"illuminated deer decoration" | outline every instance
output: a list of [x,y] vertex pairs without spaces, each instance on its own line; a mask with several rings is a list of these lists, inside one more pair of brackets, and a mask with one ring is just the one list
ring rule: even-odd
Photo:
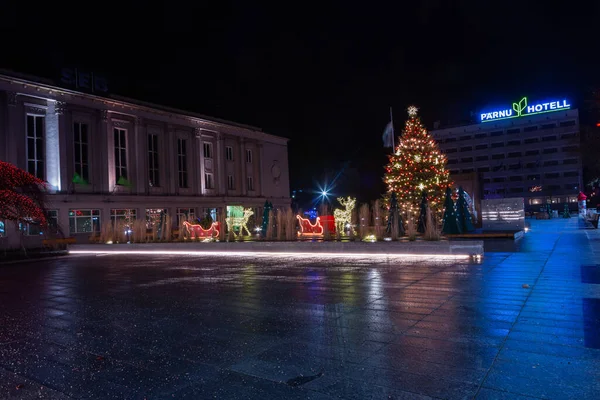
[[226,219],[227,226],[228,230],[233,231],[235,236],[235,232],[233,229],[240,226],[239,235],[243,235],[244,228],[250,237],[251,234],[247,226],[249,219],[254,213],[251,208],[245,208],[244,213],[242,217],[234,217],[232,216]]
[[[343,233],[345,228],[347,224],[351,224],[352,217],[352,213],[355,207],[356,202],[356,198],[347,197],[347,200],[341,197],[336,199],[341,205],[345,207],[345,210],[339,209],[334,209],[334,216],[336,225],[336,229],[339,233]],[[351,225],[350,229],[353,231],[353,227]]]

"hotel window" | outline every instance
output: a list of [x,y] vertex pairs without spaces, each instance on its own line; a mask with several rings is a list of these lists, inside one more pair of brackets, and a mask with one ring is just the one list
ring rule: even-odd
[[213,157],[213,150],[212,143],[208,142],[204,142],[203,145],[204,154],[204,158],[208,159],[212,159]]
[[576,137],[578,135],[575,133],[568,133],[570,134],[565,134],[561,135],[560,139],[571,139]]
[[525,156],[537,155],[539,154],[539,150],[529,150],[525,152]]
[[510,152],[509,154],[508,152],[508,157],[510,158],[521,157],[522,153],[520,152]]
[[524,144],[528,144],[535,143],[539,142],[539,138],[535,137],[537,138],[529,138],[524,140]]
[[514,170],[521,169],[521,165],[520,163],[518,164],[512,164],[508,166],[509,171],[510,170]]
[[460,150],[462,152],[470,151],[472,150],[472,146],[464,146],[466,147],[461,147]]
[[456,164],[457,163],[457,159],[449,159],[447,162],[448,165],[452,164]]
[[445,143],[454,142],[456,141],[456,138],[447,138],[446,140],[445,138]]
[[43,180],[45,179],[44,158],[44,128],[45,116],[27,115],[27,171],[38,178]]
[[494,160],[500,159],[504,159],[505,157],[505,155],[503,154],[493,154],[491,158]]
[[544,124],[540,127],[543,129],[551,129],[556,127],[556,124],[552,123],[548,124]]
[[510,191],[512,193],[522,193],[524,191],[522,187],[517,187],[515,188],[511,188]]
[[496,193],[499,194],[504,194],[506,191],[506,189],[502,188],[498,188],[500,189],[497,189]]
[[80,122],[73,122],[74,146],[74,160],[75,172],[84,182],[89,182],[89,162],[88,158],[89,154],[88,149],[89,142],[88,129],[88,125]]
[[491,182],[490,178],[484,178],[483,181],[484,184],[489,183]]
[[[25,236],[26,235],[32,236],[33,235],[40,235],[44,234],[38,221],[32,221],[25,223],[19,223],[19,230],[23,232]],[[58,232],[58,210],[48,210],[46,214],[48,225],[48,231],[52,233]]]
[[467,157],[465,158],[461,158],[460,162],[461,161],[463,163],[473,162],[473,158],[471,157]]
[[538,130],[538,126],[529,126],[531,127],[526,127],[522,130],[525,132],[531,132],[536,131]]
[[498,178],[493,178],[493,182],[498,183],[504,182],[505,180],[505,178],[503,177],[496,177]]
[[540,180],[540,176],[539,174],[535,174],[533,175],[529,175],[527,176],[527,180],[530,181]]
[[575,126],[576,124],[575,120],[572,120],[568,121],[564,121],[559,123],[560,127],[562,127]]
[[509,129],[507,130],[507,134],[513,134],[520,133],[520,129],[518,128],[514,128],[516,129]]
[[234,176],[232,175],[228,175],[227,178],[227,186],[229,190],[234,190],[235,188]]
[[563,175],[565,177],[575,177],[579,175],[577,171],[567,171],[569,172],[564,172]]
[[205,184],[205,188],[208,189],[214,189],[214,178],[212,173],[206,173],[204,174]]
[[193,208],[177,208],[177,225],[180,226],[184,221],[195,220],[195,209]]
[[446,154],[455,153],[457,152],[457,148],[448,148],[450,149],[446,149],[445,152]]
[[563,164],[577,164],[578,162],[578,160],[576,159],[567,159],[563,161]]
[[503,131],[494,131],[496,132],[491,132],[490,135],[492,137],[502,136],[503,135]]
[[485,133],[482,133],[474,135],[474,138],[477,139],[485,138],[488,135]]
[[547,173],[543,176],[546,178],[555,179],[553,178],[557,178],[561,175],[558,173]]
[[504,147],[504,143],[502,142],[491,143],[491,148],[495,148]]
[[137,209],[111,209],[111,222],[113,226],[120,222],[124,223],[124,224],[128,225],[133,223],[137,216]]
[[542,141],[545,142],[549,141],[553,141],[557,140],[557,136],[544,136],[546,137],[542,137]]
[[537,163],[530,162],[525,164],[525,168],[530,168],[528,169],[535,168],[539,165],[539,162]]
[[96,209],[69,209],[69,230],[70,234],[85,233],[100,233],[100,210]]
[[575,145],[576,146],[567,146],[562,148],[562,151],[565,152],[575,152],[579,150],[579,147]]
[[226,160],[231,161],[233,161],[233,147],[229,146],[226,146]]
[[[549,190],[556,190],[560,189],[560,185],[548,185],[547,188]],[[556,200],[558,199],[554,199],[552,200]],[[555,202],[557,201],[553,201],[553,203]]]
[[448,171],[450,175],[454,175],[459,173],[459,170],[450,170]]
[[248,191],[252,191],[254,190],[253,181],[253,177],[247,177],[247,189]]
[[476,145],[475,148],[476,150],[487,149],[488,147],[488,145],[486,144],[479,144],[481,145]]
[[253,161],[253,156],[252,151],[251,149],[247,149],[246,152],[246,162],[248,163],[252,163]]
[[127,179],[127,159],[126,152],[127,154],[126,143],[126,129],[114,128],[114,151],[115,173],[116,180],[117,184],[122,184],[118,182],[122,179],[120,178]]
[[474,159],[477,161],[485,161],[489,159],[489,157],[487,156],[478,156]]
[[158,142],[158,135],[154,134],[148,134],[148,155],[149,177],[149,183],[150,187],[159,187],[160,185],[159,163]]
[[543,165],[546,166],[553,166],[558,165],[558,160],[551,160],[549,161],[545,161]]
[[461,141],[469,140],[473,137],[469,135],[465,136],[462,136],[458,139]]
[[464,169],[463,168],[462,173],[472,173],[473,171],[473,169],[471,168],[466,168],[468,169]]
[[510,175],[509,180],[514,182],[515,181],[522,181],[523,179],[523,177],[519,175],[517,176],[511,176]]
[[512,141],[508,141],[507,145],[510,146],[517,146],[521,144],[520,140],[510,140]]
[[548,148],[543,150],[543,154],[549,154],[558,152],[558,149],[556,148]]
[[481,167],[476,170],[479,172],[489,172],[489,167]]
[[177,149],[178,171],[178,182],[180,188],[188,188],[188,181],[187,158],[187,139],[177,139]]

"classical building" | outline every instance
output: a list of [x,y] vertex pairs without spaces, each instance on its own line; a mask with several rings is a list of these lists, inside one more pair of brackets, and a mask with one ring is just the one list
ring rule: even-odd
[[[259,209],[268,199],[276,207],[290,206],[287,139],[266,133],[257,128],[107,94],[105,90],[95,91],[89,74],[75,72],[82,83],[92,90],[67,89],[39,79],[0,74],[0,159],[11,163],[48,182],[51,222],[60,226],[65,234],[86,240],[91,233],[100,231],[102,225],[125,217],[150,218],[158,212],[171,215],[174,225],[182,215],[187,218],[209,214],[215,215],[217,210],[229,206],[241,206]],[[7,244],[17,228],[2,220],[0,234]],[[30,236],[39,236],[39,227],[20,227]],[[100,89],[107,87],[102,80]]]
[[479,117],[480,123],[443,129],[437,129],[431,132],[448,159],[447,167],[452,177],[460,179],[467,174],[476,174],[481,183],[481,192],[474,195],[480,199],[524,197],[526,207],[532,210],[539,209],[539,205],[551,203],[555,209],[561,207],[559,203],[572,203],[575,208],[577,195],[582,186],[582,165],[580,153],[579,117],[577,109],[572,109],[567,100],[559,100],[529,104],[526,97],[521,101],[503,109],[482,112]]

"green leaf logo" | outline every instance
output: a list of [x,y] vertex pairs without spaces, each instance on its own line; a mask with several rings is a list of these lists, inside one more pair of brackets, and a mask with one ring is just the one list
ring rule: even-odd
[[523,111],[524,111],[527,106],[527,98],[525,97],[518,102],[520,103],[513,103],[513,109],[517,114],[517,116],[521,116]]

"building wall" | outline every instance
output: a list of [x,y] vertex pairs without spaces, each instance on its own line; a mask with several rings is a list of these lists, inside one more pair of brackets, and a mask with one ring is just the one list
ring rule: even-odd
[[[136,210],[138,218],[145,216],[145,210],[151,208],[167,209],[170,215],[175,216],[178,208],[192,208],[199,217],[207,209],[236,205],[259,208],[269,199],[276,207],[286,207],[290,205],[287,139],[264,133],[260,129],[205,117],[196,114],[128,100],[100,97],[8,76],[0,75],[0,158],[26,170],[31,169],[28,158],[28,116],[43,122],[43,177],[49,184],[50,209],[58,211],[58,222],[63,231],[69,236],[69,214],[77,210],[98,210],[101,224],[109,223],[111,210],[122,209]],[[86,184],[73,183],[77,160],[76,124],[84,124],[87,130],[88,159],[89,175]],[[131,184],[118,184],[120,175],[116,166],[121,153],[115,154],[115,137],[117,131],[122,132],[126,157],[126,180]],[[149,135],[156,135],[158,163],[158,185],[150,184],[150,148]],[[180,165],[186,165],[187,185],[180,185]],[[6,228],[14,246],[16,226],[6,223]],[[185,143],[185,157],[180,157],[179,143]],[[0,246],[8,246],[8,238],[0,239]],[[213,185],[208,185],[206,174],[211,174]],[[207,154],[204,150],[205,142],[212,147]],[[40,240],[36,237],[23,239],[28,242]],[[89,232],[74,236],[87,237]]]
[[[452,175],[476,172],[480,177],[483,187],[483,199],[512,197],[525,197],[525,206],[533,208],[548,201],[555,203],[573,203],[582,185],[582,166],[579,146],[580,142],[578,110],[574,109],[493,122],[436,130],[431,133],[448,159],[447,167]],[[541,191],[533,191],[535,186]]]

